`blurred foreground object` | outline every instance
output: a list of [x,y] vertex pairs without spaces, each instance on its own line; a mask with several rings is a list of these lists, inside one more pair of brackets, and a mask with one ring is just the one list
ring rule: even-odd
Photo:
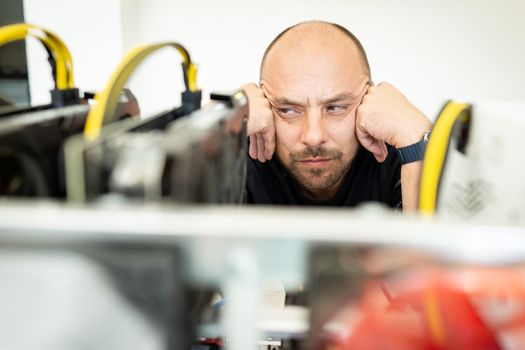
[[16,247],[2,248],[0,256],[0,277],[3,286],[0,290],[0,349],[36,349],[138,349],[151,350],[188,348],[191,333],[183,321],[184,306],[181,278],[176,249],[166,249],[152,246],[148,247],[131,244],[93,244],[81,245],[33,244],[29,246],[22,243]]
[[[149,319],[165,319],[167,310],[178,310],[186,316],[181,328],[172,326],[173,339],[182,339],[176,334],[188,334],[197,319],[197,338],[222,338],[230,350],[252,349],[261,340],[281,341],[282,349],[290,338],[300,340],[293,349],[325,349],[306,337],[307,328],[280,313],[270,315],[271,324],[266,322],[260,287],[272,280],[280,280],[286,290],[305,290],[311,308],[311,331],[320,338],[338,344],[354,335],[369,334],[355,331],[369,325],[366,314],[396,316],[399,305],[401,318],[413,315],[406,323],[417,322],[418,326],[403,329],[426,341],[425,332],[436,317],[471,324],[483,341],[496,338],[496,344],[511,350],[523,348],[515,334],[524,334],[519,321],[523,311],[521,286],[523,279],[520,268],[525,254],[525,228],[475,225],[407,217],[397,212],[368,208],[345,211],[338,210],[223,206],[184,206],[168,203],[149,205],[70,205],[46,202],[4,200],[0,204],[0,244],[5,252],[35,247],[59,255],[61,243],[65,253],[80,254],[93,261],[95,268],[114,272],[105,274],[118,291],[124,300],[164,300],[145,298],[142,293],[160,293],[163,283],[173,283],[176,292],[180,270],[184,285],[192,290],[211,289],[219,290],[225,302],[216,317],[198,318],[199,312],[187,312],[192,307],[191,298],[182,298],[183,308],[163,306],[150,309],[132,301],[133,310]],[[155,267],[141,269],[139,265],[168,260],[173,249],[173,273],[149,274]],[[447,337],[454,334],[443,321],[435,322]],[[373,328],[372,340],[389,339]],[[36,298],[41,294],[36,286],[25,290]],[[436,296],[434,303],[426,302],[427,288]],[[40,261],[23,258],[32,266],[41,266]],[[143,271],[144,278],[136,278],[131,271]],[[428,312],[429,306],[437,305],[438,313]],[[32,314],[23,311],[23,316],[29,323]],[[96,285],[89,289],[93,296],[100,287]],[[461,318],[453,315],[455,309],[461,310]],[[13,268],[16,262],[8,262],[5,268]],[[119,288],[124,279],[129,288]],[[64,267],[74,265],[64,259]],[[309,315],[301,312],[299,321]],[[64,289],[76,289],[68,284]],[[321,307],[330,312],[318,312]],[[376,321],[372,327],[384,324]],[[506,302],[498,300],[502,294]],[[53,286],[56,278],[48,281]],[[506,330],[501,337],[500,328]]]
[[[353,256],[354,269],[339,273],[339,285],[332,283],[316,287],[323,292],[313,290],[314,316],[312,349],[404,349],[427,350],[480,349],[502,349],[515,350],[525,348],[525,267],[478,267],[432,262],[431,257],[413,251],[387,248],[362,249],[358,251],[349,248],[332,250],[336,255],[340,267],[351,266],[341,260]],[[334,280],[334,265],[328,269],[326,254],[320,250],[314,257],[313,264],[324,265],[324,271],[315,268],[312,283],[320,279],[318,272],[322,272],[324,281]]]
[[[32,37],[40,41],[47,52],[55,87],[51,92],[51,104],[34,106],[5,106],[0,109],[0,179],[0,196],[66,198],[66,185],[68,198],[77,199],[84,186],[84,174],[82,154],[67,147],[70,138],[76,139],[78,144],[88,144],[96,141],[105,128],[114,124],[124,125],[124,129],[131,124],[118,124],[124,119],[135,119],[134,130],[141,127],[141,132],[166,129],[171,122],[180,117],[185,116],[200,108],[201,92],[197,87],[197,69],[188,52],[183,46],[175,42],[170,42],[134,47],[124,58],[113,74],[105,88],[96,94],[85,92],[83,98],[74,84],[73,63],[70,52],[58,36],[48,30],[26,23],[0,27],[0,46]],[[142,60],[153,52],[165,47],[175,48],[182,57],[182,70],[185,89],[181,94],[181,104],[149,120],[145,123],[140,123],[140,110],[137,101],[131,92],[125,89],[125,84],[133,71]],[[82,177],[76,180],[77,175]]]
[[437,119],[431,132],[424,159],[419,200],[420,209],[423,214],[437,213],[440,217],[460,220],[492,223],[525,225],[525,165],[523,153],[525,146],[525,140],[522,136],[525,126],[525,103],[498,103],[482,102],[470,104],[450,101],[446,104]]
[[[78,89],[74,84],[72,57],[67,47],[57,35],[45,29],[29,24],[22,23],[0,27],[0,46],[6,44],[32,37],[40,41],[47,53],[55,87],[51,92],[51,103],[37,106],[13,106],[8,104],[0,109],[0,196],[65,198],[65,180],[62,147],[67,138],[82,131],[90,108],[88,93],[81,97]],[[115,120],[127,117],[138,115],[138,105],[130,91],[123,91],[118,102],[118,108]]]
[[247,100],[242,92],[234,92],[230,94],[212,95],[218,101],[187,115],[166,124],[163,129],[157,129],[154,125],[165,120],[172,113],[163,113],[143,121],[127,121],[104,128],[97,140],[88,140],[80,136],[70,139],[66,145],[65,153],[66,157],[68,199],[79,202],[109,199],[123,199],[139,201],[172,201],[180,203],[219,203],[239,204],[243,202],[245,189],[247,141],[246,130]]

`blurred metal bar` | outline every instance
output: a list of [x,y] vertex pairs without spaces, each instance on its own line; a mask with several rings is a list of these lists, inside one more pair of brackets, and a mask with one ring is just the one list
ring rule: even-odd
[[70,206],[53,202],[30,202],[5,200],[0,203],[0,243],[14,239],[18,241],[22,239],[42,240],[57,239],[75,240],[80,239],[132,239],[137,240],[175,242],[185,239],[208,239],[243,240],[258,241],[297,241],[309,243],[330,242],[389,245],[412,247],[428,250],[465,261],[485,263],[510,263],[525,256],[525,227],[477,225],[421,219],[415,216],[409,217],[374,206],[355,210],[334,210],[304,208],[216,206],[139,205],[112,205]]

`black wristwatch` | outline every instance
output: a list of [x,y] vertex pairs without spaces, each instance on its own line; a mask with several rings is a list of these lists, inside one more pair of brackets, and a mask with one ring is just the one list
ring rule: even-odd
[[421,141],[411,145],[397,149],[396,149],[398,153],[400,158],[401,164],[405,164],[415,162],[423,159],[424,154],[429,137],[430,131],[424,133],[424,135]]

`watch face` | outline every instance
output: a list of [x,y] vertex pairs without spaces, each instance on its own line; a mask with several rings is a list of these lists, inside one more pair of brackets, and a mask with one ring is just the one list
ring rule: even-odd
[[426,143],[428,143],[429,139],[430,131],[426,132],[425,133],[423,136],[423,141]]

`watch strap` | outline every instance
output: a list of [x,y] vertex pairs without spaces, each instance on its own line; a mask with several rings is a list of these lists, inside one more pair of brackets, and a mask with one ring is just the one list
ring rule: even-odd
[[422,140],[416,143],[402,148],[396,149],[400,158],[401,164],[406,164],[421,160],[423,159],[426,147],[428,140],[428,136],[430,132],[426,132]]

